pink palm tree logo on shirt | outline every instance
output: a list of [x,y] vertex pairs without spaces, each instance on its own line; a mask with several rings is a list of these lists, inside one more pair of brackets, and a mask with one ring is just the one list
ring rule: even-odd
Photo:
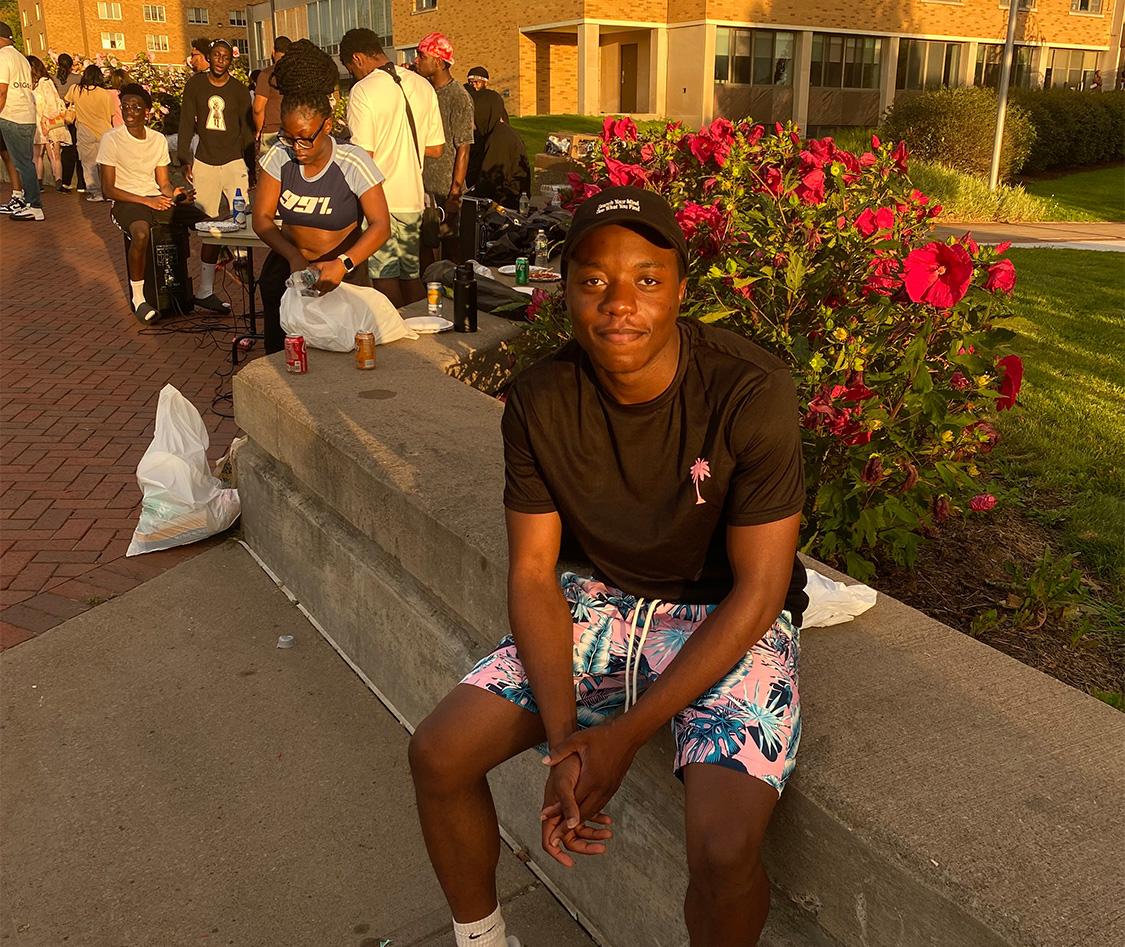
[[690,469],[691,478],[697,495],[696,505],[704,504],[706,502],[701,496],[699,487],[700,483],[711,476],[709,462],[705,459],[698,457]]

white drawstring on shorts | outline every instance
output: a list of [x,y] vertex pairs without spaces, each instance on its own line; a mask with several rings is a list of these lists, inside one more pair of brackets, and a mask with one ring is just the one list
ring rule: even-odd
[[629,638],[628,637],[625,671],[625,696],[624,711],[628,711],[630,707],[636,704],[638,697],[638,680],[643,648],[647,638],[655,608],[662,602],[658,598],[650,601],[647,613],[636,648],[636,663],[630,672],[630,664],[632,663],[638,618],[645,601],[643,597],[638,599],[632,615]]

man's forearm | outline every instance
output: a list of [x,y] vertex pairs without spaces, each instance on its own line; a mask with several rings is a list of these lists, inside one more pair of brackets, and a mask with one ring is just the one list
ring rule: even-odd
[[457,147],[455,156],[450,196],[461,196],[464,192],[470,156],[471,145],[464,144]]
[[780,611],[773,598],[753,590],[739,594],[737,586],[713,613],[696,628],[668,667],[630,710],[616,721],[632,746],[639,747],[674,716],[689,705],[727,674],[769,629]]
[[511,576],[508,585],[508,608],[511,630],[541,716],[549,745],[559,742],[577,729],[577,713],[573,680],[573,628],[571,615],[557,582],[552,578]]

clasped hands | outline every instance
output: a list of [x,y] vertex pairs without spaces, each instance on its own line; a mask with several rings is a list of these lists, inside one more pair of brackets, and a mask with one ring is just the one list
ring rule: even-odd
[[551,767],[545,787],[543,807],[540,814],[542,847],[555,860],[569,868],[575,866],[572,854],[597,855],[606,852],[606,843],[612,836],[612,819],[602,811],[619,788],[636,752],[615,721],[575,732],[551,748],[543,763]]

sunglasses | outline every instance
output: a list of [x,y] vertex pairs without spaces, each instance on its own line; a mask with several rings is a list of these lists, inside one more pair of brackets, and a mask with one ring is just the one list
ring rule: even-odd
[[323,130],[329,118],[325,117],[316,131],[311,137],[292,137],[283,132],[279,133],[276,140],[285,147],[297,150],[307,150],[313,147],[317,138]]

